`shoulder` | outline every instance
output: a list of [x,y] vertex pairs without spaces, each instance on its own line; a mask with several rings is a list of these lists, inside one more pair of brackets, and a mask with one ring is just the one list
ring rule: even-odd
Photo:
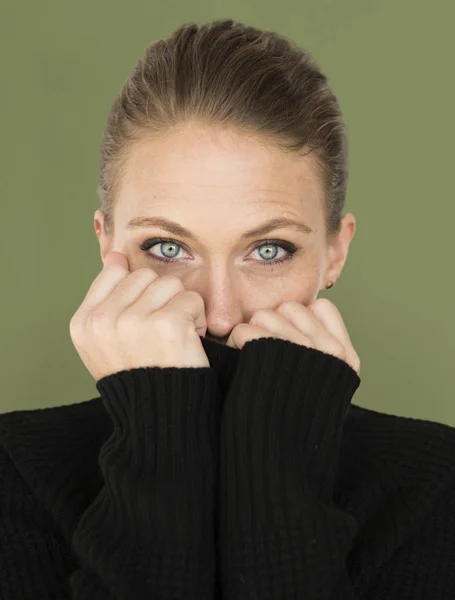
[[396,577],[400,578],[410,565],[419,565],[414,577],[419,577],[419,568],[436,570],[437,555],[443,561],[455,551],[455,521],[452,517],[455,510],[455,428],[438,422],[382,413],[352,405],[346,419],[341,444],[340,463],[335,497],[338,507],[355,517],[358,524],[358,532],[352,552],[352,562],[359,570],[372,576],[386,564],[396,571]]
[[0,415],[0,477],[3,495],[22,497],[27,491],[32,503],[33,497],[58,519],[58,511],[65,511],[64,499],[61,492],[63,488],[67,497],[86,496],[88,501],[90,494],[86,491],[89,480],[95,488],[99,478],[98,456],[100,448],[112,432],[113,424],[99,397],[81,403],[30,410],[18,410]]
[[367,450],[367,457],[386,463],[390,466],[395,465],[397,469],[403,468],[412,471],[416,469],[422,474],[422,468],[429,467],[429,476],[436,470],[440,473],[446,473],[455,470],[455,428],[447,424],[405,416],[385,413],[365,408],[352,404],[349,408],[344,426],[344,440],[347,450],[353,446]]
[[401,534],[406,530],[409,534],[418,527],[424,518],[438,506],[454,497],[455,467],[455,428],[438,422],[378,412],[355,405],[351,405],[346,418],[341,441],[336,496],[345,510],[355,516],[361,529],[372,531],[395,531],[399,522]]
[[0,490],[0,537],[3,535],[14,534],[14,530],[9,528],[22,524],[19,520],[24,519],[29,521],[32,527],[35,521],[45,521],[48,519],[47,514],[41,501],[33,492],[33,491],[12,457],[8,453],[5,448],[0,445],[0,479],[1,483]]
[[432,421],[383,413],[351,404],[343,429],[342,451],[345,455],[345,459],[352,462],[355,454],[357,463],[371,469],[379,475],[385,468],[391,474],[395,473],[409,482],[414,481],[419,487],[450,479],[455,472],[455,428],[445,424]]
[[31,457],[32,462],[41,455],[50,458],[60,452],[74,452],[78,447],[99,439],[104,434],[108,433],[112,427],[112,423],[104,407],[101,398],[97,397],[80,403],[33,409],[22,409],[0,414],[0,445],[17,463],[27,462],[27,456]]

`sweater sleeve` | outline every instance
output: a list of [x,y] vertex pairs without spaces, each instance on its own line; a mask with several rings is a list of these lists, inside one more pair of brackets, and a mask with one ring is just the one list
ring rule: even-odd
[[142,368],[119,372],[99,380],[96,385],[114,425],[113,433],[101,448],[99,462],[104,484],[99,494],[83,515],[73,535],[73,546],[82,566],[71,575],[72,599],[77,600],[104,600],[213,599],[215,582],[215,494],[219,432],[217,428],[217,412],[220,408],[219,392],[212,368]]
[[241,351],[237,368],[223,407],[220,438],[220,576],[226,599],[295,600],[344,600],[354,598],[346,566],[347,557],[358,529],[357,520],[337,508],[333,498],[334,481],[344,420],[352,397],[360,383],[360,377],[347,363],[329,354],[277,338],[261,338],[246,343]]

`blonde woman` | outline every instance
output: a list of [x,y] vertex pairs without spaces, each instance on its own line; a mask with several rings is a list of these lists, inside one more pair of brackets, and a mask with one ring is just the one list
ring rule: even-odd
[[73,405],[4,414],[0,418],[0,597],[5,600],[67,599],[80,600],[197,600],[219,598],[234,600],[363,600],[444,599],[455,598],[454,537],[454,428],[359,408],[351,401],[360,383],[360,360],[338,309],[330,300],[316,298],[321,289],[330,289],[341,275],[355,231],[355,216],[343,213],[347,180],[347,139],[338,102],[310,54],[277,35],[225,19],[203,25],[185,24],[168,39],[154,41],[134,68],[111,107],[101,147],[99,199],[94,221],[103,266],[70,320],[70,336],[83,364],[95,379],[99,397]]

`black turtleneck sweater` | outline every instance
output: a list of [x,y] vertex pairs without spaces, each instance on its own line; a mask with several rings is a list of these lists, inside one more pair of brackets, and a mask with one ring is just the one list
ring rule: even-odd
[[[447,600],[455,598],[455,429],[439,423],[379,413],[351,404],[361,379],[346,362],[322,352],[279,339],[264,338],[248,342],[241,351],[201,339],[211,366],[204,368],[141,368],[114,373],[95,383],[100,396],[84,402],[34,410],[20,410],[0,415],[0,600],[181,600],[347,600]],[[61,396],[71,397],[70,381]]]

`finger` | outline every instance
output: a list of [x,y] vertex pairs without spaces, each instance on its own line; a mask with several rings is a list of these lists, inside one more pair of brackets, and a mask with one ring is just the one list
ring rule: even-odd
[[[143,274],[143,281],[131,282],[123,297],[120,288],[124,282],[120,283],[117,289],[107,302],[115,301],[114,295],[118,293],[118,298],[117,303],[123,306],[123,312],[128,313],[131,309],[135,314],[144,316],[157,310],[163,307],[174,297],[181,292],[185,291],[184,285],[180,279],[174,276],[159,276],[150,269],[140,269],[140,271],[149,271]],[[129,277],[131,278],[139,271],[137,271]]]
[[342,317],[337,307],[329,300],[325,298],[321,298],[311,303],[307,307],[321,322],[329,332],[341,342],[347,350],[352,345],[349,334],[347,330]]
[[238,324],[233,330],[226,344],[232,348],[239,349],[241,350],[246,343],[255,339],[264,338],[275,338],[286,339],[285,337],[271,332],[264,328],[247,324]]
[[75,320],[79,320],[84,321],[91,312],[107,298],[112,291],[129,273],[121,265],[115,264],[106,267],[99,273],[90,286],[82,302],[73,318]]
[[120,252],[116,251],[108,251],[104,258],[104,268],[113,264],[119,264],[125,268],[130,271],[128,260],[126,255]]
[[[163,294],[163,289],[171,287],[173,291],[173,295],[179,291],[184,289],[183,285],[179,279],[175,277],[159,277],[153,269],[145,268],[141,268],[128,275],[115,286],[105,300],[93,308],[93,311],[98,312],[103,314],[107,313],[114,319],[118,318],[120,314],[130,309],[139,314],[146,314],[161,307],[160,299]],[[140,299],[146,294],[146,298],[139,304]],[[166,296],[165,302],[169,301],[169,296]],[[152,285],[156,281],[158,285]]]
[[82,303],[84,307],[81,307],[80,312],[92,311],[93,307],[105,300],[115,286],[130,273],[127,259],[122,253],[111,251],[106,254],[103,263],[103,267],[91,284]]
[[205,311],[205,304],[203,298],[198,292],[191,290],[183,290],[183,292],[176,295],[161,309],[164,313],[171,312],[176,312],[184,316],[190,325],[194,325],[196,330],[201,331],[205,337],[207,326]]
[[329,300],[325,298],[321,298],[312,303],[308,307],[321,321],[327,329],[344,347],[346,361],[359,375],[360,371],[360,359],[352,344],[350,337],[341,315],[337,307]]
[[109,297],[112,292],[119,284],[123,280],[127,278],[131,274],[126,256],[119,252],[107,252],[104,261],[103,268],[91,284],[84,298],[73,319],[79,321],[84,321],[92,311]]
[[[294,343],[311,347],[314,347],[314,340],[308,332],[305,325],[308,321],[314,319],[313,314],[309,318],[305,318],[305,314],[299,313],[300,321],[293,321],[278,311],[266,310],[259,310],[254,314],[249,323],[254,326],[261,327],[281,338],[286,339]],[[296,324],[301,326],[297,328]]]
[[276,312],[282,315],[299,331],[306,336],[316,345],[317,341],[327,344],[332,337],[323,324],[312,311],[302,304],[294,301],[290,301],[282,304],[278,307]]

